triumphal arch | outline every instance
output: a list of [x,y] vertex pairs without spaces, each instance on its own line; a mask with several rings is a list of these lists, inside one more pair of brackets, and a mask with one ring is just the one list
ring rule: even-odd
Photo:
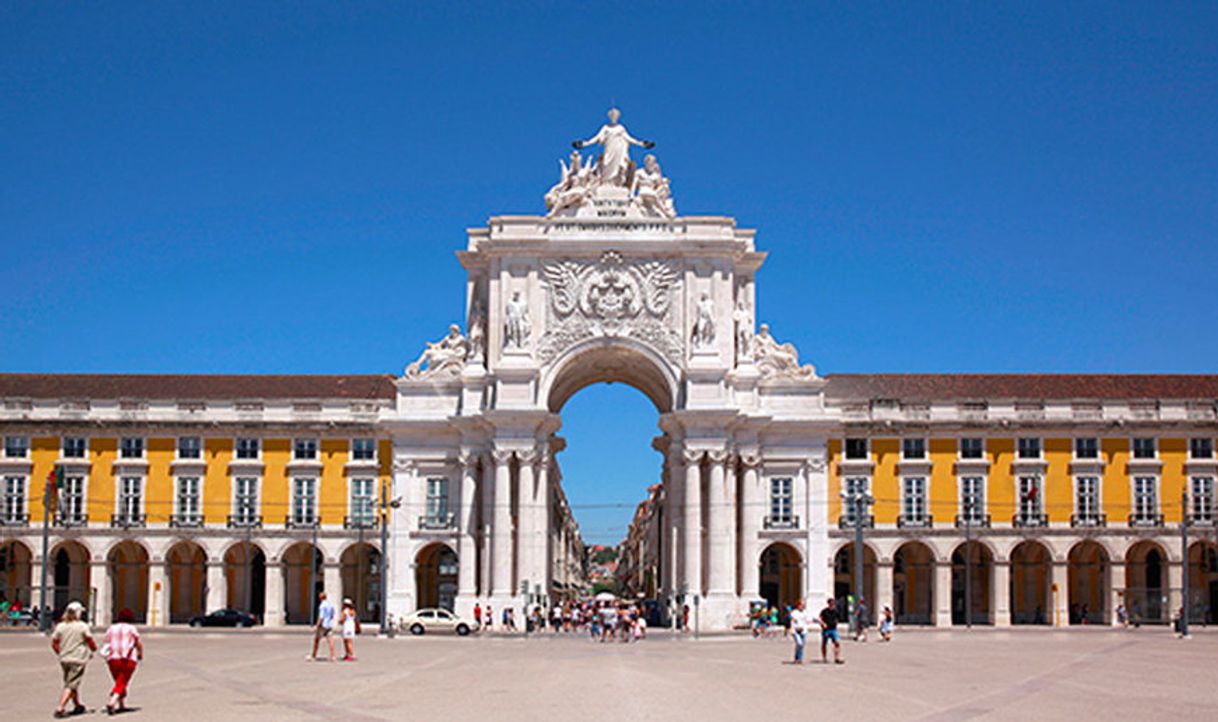
[[[802,595],[824,596],[831,588],[827,529],[826,427],[822,380],[790,344],[779,343],[766,324],[757,324],[756,277],[767,256],[755,246],[755,231],[739,228],[730,216],[681,216],[656,156],[631,159],[655,144],[632,137],[612,109],[608,123],[561,161],[561,178],[544,196],[546,215],[497,216],[468,233],[468,246],[456,255],[468,275],[464,321],[428,347],[400,378],[395,418],[386,425],[394,440],[394,489],[409,512],[394,515],[390,612],[402,612],[435,600],[417,600],[419,555],[430,545],[447,544],[456,559],[454,600],[457,611],[466,612],[477,602],[523,609],[523,593],[549,593],[557,587],[570,545],[561,523],[560,412],[575,392],[596,382],[623,382],[645,393],[660,413],[660,434],[653,443],[666,459],[657,474],[664,488],[658,539],[660,596],[699,605],[703,628],[724,628],[734,623],[758,594],[761,552],[777,540],[797,554]],[[429,525],[426,492],[431,483],[448,485],[454,503],[451,517]],[[790,486],[791,512],[782,524],[768,524],[773,480]]]

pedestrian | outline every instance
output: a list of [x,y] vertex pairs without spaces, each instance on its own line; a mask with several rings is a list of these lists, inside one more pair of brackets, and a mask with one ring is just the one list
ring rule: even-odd
[[344,599],[340,620],[340,624],[344,653],[343,661],[355,661],[354,650],[354,640],[359,631],[359,623],[353,602],[349,599]]
[[1121,604],[1117,608],[1116,613],[1119,624],[1124,628],[1128,628],[1128,617],[1125,605]]
[[315,625],[312,652],[306,659],[310,661],[316,661],[320,642],[324,638],[329,646],[329,661],[336,661],[335,648],[332,632],[335,625],[336,610],[332,602],[328,600],[325,591],[319,593],[319,603]]
[[879,633],[882,641],[887,642],[891,641],[892,630],[893,626],[893,615],[891,609],[886,606],[883,610],[883,617],[879,629]]
[[482,609],[480,603],[476,603],[473,609],[473,615],[476,627],[480,629],[482,622]]
[[144,650],[139,633],[135,626],[135,614],[130,608],[123,608],[116,614],[116,622],[107,629],[103,651],[114,683],[106,710],[109,715],[127,710],[125,702],[130,682],[138,663],[143,661]]
[[804,661],[804,653],[806,641],[807,621],[803,600],[798,600],[788,616],[789,632],[794,642],[794,664],[802,665]]
[[493,608],[488,604],[484,612],[485,624],[487,631],[493,630],[494,624],[494,615]]
[[822,662],[827,664],[827,644],[831,641],[834,648],[834,664],[843,664],[840,654],[840,640],[837,627],[840,620],[834,597],[827,600],[826,608],[822,609],[817,619],[821,630],[821,646]]
[[864,643],[868,641],[869,611],[864,599],[860,597],[856,606],[857,626],[855,640]]
[[[60,663],[64,686],[58,707],[54,713],[54,718],[65,718],[71,715],[83,714],[87,711],[79,697],[79,687],[84,675],[86,666],[92,655],[98,649],[87,624],[80,620],[85,608],[79,601],[72,601],[67,605],[62,618],[53,631],[51,645]],[[65,711],[69,700],[74,706],[71,712]]]

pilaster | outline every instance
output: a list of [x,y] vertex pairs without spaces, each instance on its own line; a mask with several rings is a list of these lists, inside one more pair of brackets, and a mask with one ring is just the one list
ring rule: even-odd
[[265,583],[264,614],[263,625],[268,627],[281,626],[285,623],[284,614],[284,569],[281,561],[277,559],[273,561],[268,559],[265,569]]
[[949,560],[935,564],[934,596],[935,611],[934,622],[937,627],[950,627],[952,623],[951,596],[952,566]]
[[688,594],[701,594],[703,589],[702,566],[702,512],[701,485],[701,462],[704,452],[685,450],[682,457],[684,468],[684,500],[682,518],[682,543],[684,559],[683,576],[683,587]]
[[994,610],[994,627],[1009,627],[1011,623],[1010,602],[1010,568],[1008,560],[994,561],[993,568],[993,576],[992,595]]

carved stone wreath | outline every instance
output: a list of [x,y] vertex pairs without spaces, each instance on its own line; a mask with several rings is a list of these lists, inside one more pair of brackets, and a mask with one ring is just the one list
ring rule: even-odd
[[672,299],[679,284],[679,272],[670,264],[659,260],[625,261],[616,251],[606,251],[597,263],[566,260],[548,262],[542,265],[548,292],[550,321],[538,350],[538,357],[544,364],[578,341],[599,336],[632,337],[651,345],[675,365],[682,359],[682,336],[675,328]]

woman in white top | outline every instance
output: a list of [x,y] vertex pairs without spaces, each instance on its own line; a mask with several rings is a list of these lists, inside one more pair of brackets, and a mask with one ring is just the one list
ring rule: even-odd
[[342,661],[355,661],[353,646],[355,637],[358,631],[358,622],[353,603],[350,599],[344,599],[340,618],[341,632],[345,655]]

